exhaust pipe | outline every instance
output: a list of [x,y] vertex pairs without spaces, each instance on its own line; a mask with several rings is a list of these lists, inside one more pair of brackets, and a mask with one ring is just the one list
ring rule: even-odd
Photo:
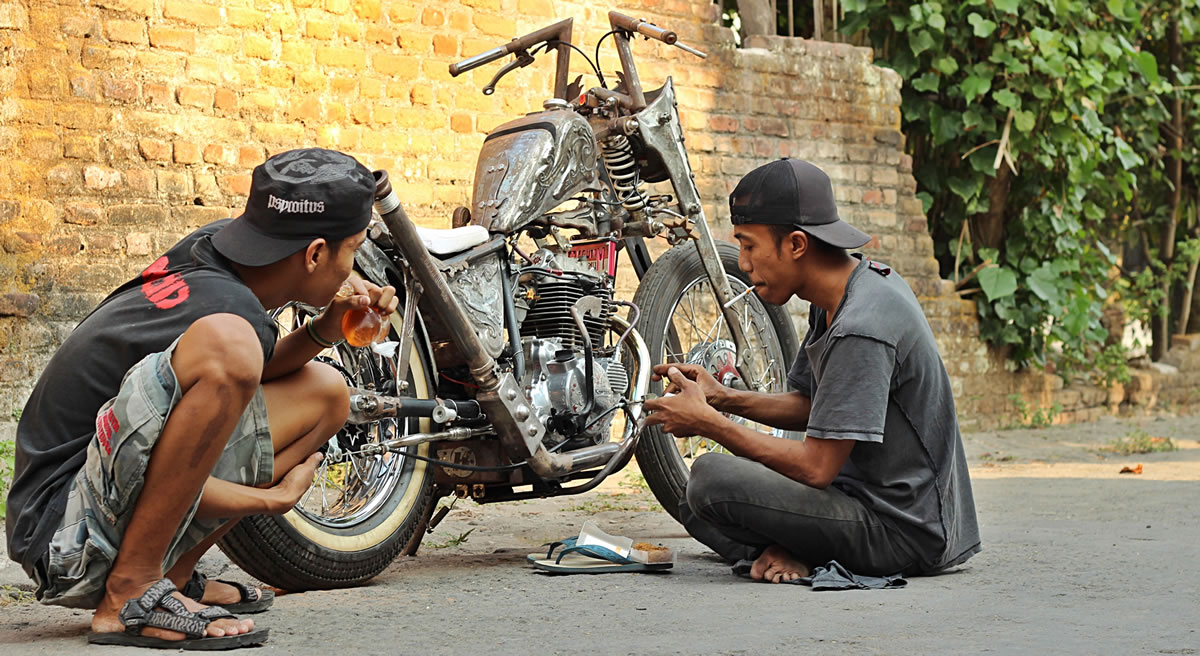
[[465,313],[454,299],[451,289],[417,234],[415,226],[406,214],[391,187],[386,171],[375,171],[376,186],[375,206],[410,268],[425,291],[424,297],[447,329],[467,362],[468,369],[480,388],[476,397],[508,452],[528,461],[532,471],[545,478],[560,478],[571,471],[573,459],[568,455],[549,452],[540,441],[547,432],[511,372],[499,373],[494,359],[489,355]]

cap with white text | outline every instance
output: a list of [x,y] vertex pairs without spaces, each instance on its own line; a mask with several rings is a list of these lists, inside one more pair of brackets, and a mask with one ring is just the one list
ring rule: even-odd
[[336,151],[316,148],[290,150],[273,156],[254,169],[248,201],[244,213],[213,235],[212,242],[217,251],[232,261],[248,266],[265,266],[294,254],[319,237],[335,242],[362,231],[370,222],[375,182],[372,173],[354,158]]

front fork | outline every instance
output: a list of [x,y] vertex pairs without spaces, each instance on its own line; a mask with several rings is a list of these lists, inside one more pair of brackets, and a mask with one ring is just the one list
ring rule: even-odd
[[[743,380],[752,380],[744,369],[748,348],[748,339],[736,310],[731,304],[735,297],[721,262],[710,227],[707,222],[685,147],[672,80],[668,78],[656,99],[637,115],[639,132],[646,146],[658,152],[665,165],[678,200],[681,213],[695,225],[696,231],[686,230],[686,226],[674,230],[682,231],[693,240],[713,290],[716,301],[725,319],[736,347],[737,367]],[[668,336],[676,353],[680,350],[677,334]]]

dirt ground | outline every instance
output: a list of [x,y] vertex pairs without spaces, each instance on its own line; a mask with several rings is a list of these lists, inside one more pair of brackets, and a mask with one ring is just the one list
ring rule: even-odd
[[[739,579],[662,511],[633,471],[582,497],[489,505],[459,502],[414,558],[403,558],[369,584],[359,589],[284,595],[257,622],[272,629],[270,643],[253,653],[326,654],[597,653],[602,654],[935,653],[1200,654],[1200,443],[1200,417],[1108,420],[1092,424],[969,434],[965,436],[985,550],[951,574],[911,579],[906,589],[882,591],[816,592],[801,586],[775,586]],[[533,571],[523,560],[542,543],[574,534],[589,517],[610,532],[667,544],[679,552],[678,564],[670,574],[550,577]],[[11,600],[0,608],[0,654],[57,654],[81,651],[90,614]],[[1124,456],[1103,452],[1117,440],[1151,442],[1168,437],[1180,448],[1171,452]],[[201,562],[206,574],[250,580],[215,550]],[[7,560],[0,567],[0,584],[12,593],[24,576]],[[133,653],[119,648],[91,648],[98,653]],[[1140,464],[1142,474],[1117,473]]]

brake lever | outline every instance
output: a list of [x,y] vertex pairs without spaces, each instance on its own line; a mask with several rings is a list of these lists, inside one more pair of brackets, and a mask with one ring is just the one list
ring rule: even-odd
[[489,96],[495,92],[495,87],[502,77],[516,69],[531,65],[535,60],[525,49],[514,53],[516,59],[510,62],[500,69],[487,86],[482,89],[483,94]]

